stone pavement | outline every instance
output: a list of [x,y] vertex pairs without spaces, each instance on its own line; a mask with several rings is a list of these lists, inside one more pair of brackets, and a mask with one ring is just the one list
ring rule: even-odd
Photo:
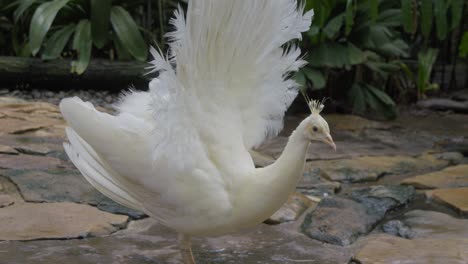
[[[193,248],[196,260],[200,263],[417,263],[468,263],[468,158],[468,115],[432,113],[426,116],[418,116],[404,112],[398,120],[391,122],[377,122],[350,115],[326,115],[338,148],[335,153],[323,144],[313,143],[307,157],[307,165],[296,192],[282,208],[263,224],[253,229],[226,236],[194,239]],[[120,206],[93,189],[68,160],[62,148],[65,124],[56,106],[48,103],[25,101],[14,98],[0,97],[0,264],[67,263],[181,263],[181,257],[177,249],[176,234],[139,212]],[[278,137],[267,142],[252,154],[257,166],[266,166],[279,156],[287,140],[287,136],[302,118],[288,116],[284,132]]]

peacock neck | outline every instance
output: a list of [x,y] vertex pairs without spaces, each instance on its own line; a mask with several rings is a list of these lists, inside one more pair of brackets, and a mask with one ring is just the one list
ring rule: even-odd
[[237,225],[247,227],[253,224],[262,222],[270,216],[283,205],[294,190],[303,172],[305,161],[305,156],[310,142],[305,137],[304,129],[306,129],[306,121],[303,121],[288,139],[288,142],[280,157],[271,165],[264,168],[256,169],[255,173],[243,187],[238,196],[236,209],[242,212],[252,212],[249,214],[239,214],[240,218]]
[[302,174],[304,167],[306,154],[310,144],[305,135],[304,131],[306,122],[304,120],[290,136],[284,150],[276,162],[264,169],[271,171],[271,180],[274,185],[283,190],[287,189],[288,195],[294,190]]

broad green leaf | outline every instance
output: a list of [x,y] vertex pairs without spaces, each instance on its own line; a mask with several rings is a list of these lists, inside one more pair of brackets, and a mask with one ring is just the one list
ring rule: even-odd
[[131,55],[123,45],[119,39],[119,38],[114,35],[112,35],[112,38],[117,54],[119,60],[129,60],[133,57]]
[[40,5],[39,6],[34,13],[33,18],[32,16],[29,32],[29,42],[31,49],[33,55],[36,55],[40,49],[43,41],[53,22],[57,14],[63,6],[65,6],[69,0],[53,0],[55,1],[46,2]]
[[365,47],[374,50],[378,50],[384,45],[392,41],[393,34],[392,33],[388,27],[382,26],[380,24],[376,24],[369,29],[371,30],[368,30],[367,39],[363,39],[362,44]]
[[415,15],[413,11],[413,4],[412,6],[413,1],[411,0],[401,0],[401,6],[402,12],[403,24],[404,30],[408,33],[414,33],[414,28],[415,28],[413,16]]
[[89,19],[82,19],[76,27],[73,42],[73,49],[77,50],[78,56],[78,60],[72,62],[72,73],[76,73],[80,75],[85,71],[89,64],[91,56],[92,44],[91,27]]
[[432,27],[433,19],[433,7],[432,0],[421,0],[421,31],[424,37],[429,37]]
[[465,0],[451,0],[451,7],[450,5],[451,11],[451,21],[450,30],[454,30],[460,23],[463,12],[464,1],[465,2],[467,1]]
[[321,0],[310,0],[306,1],[306,8],[314,9],[314,24],[318,26],[319,28],[323,28],[323,27],[328,19],[332,11],[335,7],[336,5],[336,1],[334,0],[329,0],[325,1]]
[[364,53],[353,45],[351,44],[347,45],[343,45],[332,42],[328,43],[323,43],[311,49],[308,57],[309,59],[309,65],[316,67],[325,67],[338,68],[349,67],[349,66],[362,63],[366,58]]
[[321,71],[309,68],[303,68],[303,72],[308,79],[313,83],[313,90],[317,90],[322,89],[324,88],[326,84],[326,80],[325,77]]
[[309,65],[317,67],[325,67],[340,68],[346,65],[348,60],[346,59],[347,55],[347,47],[342,45],[332,42],[330,43],[323,43],[318,46],[314,47],[310,52],[308,58],[309,56]]
[[133,57],[140,61],[146,61],[148,52],[148,48],[141,34],[138,29],[137,25],[131,16],[126,10],[119,6],[113,6],[111,10],[111,22],[114,30],[117,36],[124,46],[129,52]]
[[366,97],[366,100],[370,107],[378,112],[388,119],[394,119],[396,116],[396,111],[395,104],[391,98],[384,92],[370,85],[366,85],[366,89],[364,89]]
[[70,24],[58,30],[46,41],[44,49],[41,58],[45,60],[58,58],[62,52],[65,46],[68,42],[71,36],[75,30],[75,26],[74,24]]
[[[9,12],[11,12],[11,10],[16,10],[17,6],[19,6],[20,3],[19,2],[20,0],[11,1],[10,3],[4,3],[0,0],[0,12],[1,14],[5,14]],[[6,13],[3,13],[4,12]]]
[[330,20],[327,24],[323,29],[323,31],[327,36],[328,38],[333,39],[335,36],[340,30],[343,24],[344,16],[344,14],[339,14],[341,15],[336,16]]
[[299,86],[299,88],[301,92],[305,92],[307,88],[306,83],[306,78],[303,72],[303,70],[299,70],[301,71],[296,72],[293,77],[295,81]]
[[402,11],[399,9],[389,9],[381,12],[379,15],[378,21],[379,25],[383,26],[392,27],[398,27],[402,25],[403,15],[402,16]]
[[409,47],[408,44],[401,39],[397,39],[395,40],[387,43],[379,47],[378,50],[388,56],[397,57],[408,57],[408,51]]
[[364,113],[366,109],[366,100],[365,95],[363,91],[363,89],[359,84],[355,83],[355,85],[354,83],[349,91],[348,96],[350,100],[353,107],[353,112],[356,113]]
[[459,55],[460,57],[465,58],[468,56],[468,31],[465,31],[462,38],[460,42],[459,51]]
[[102,49],[107,42],[109,34],[110,19],[111,5],[111,0],[91,0],[91,25],[93,41],[97,48]]
[[318,34],[320,33],[320,28],[316,26],[312,25],[307,33],[308,36],[310,37],[314,37]]
[[446,2],[441,0],[436,0],[438,1],[434,1],[434,10],[435,16],[436,28],[437,36],[439,40],[445,40],[447,36],[448,27],[447,24],[447,9]]
[[396,65],[395,64],[382,61],[378,61],[374,62],[373,61],[369,61],[365,63],[366,67],[367,67],[374,72],[380,75],[381,77],[385,79],[388,77],[389,73],[397,71],[400,69],[400,66]]
[[365,54],[358,48],[352,44],[348,44],[348,54],[349,64],[352,65],[360,64],[364,62],[366,58],[366,54]]
[[369,12],[370,18],[372,23],[375,23],[378,17],[379,13],[379,1],[373,0],[368,0],[367,3],[369,6]]
[[28,8],[32,6],[36,1],[37,0],[20,0],[19,3],[20,3],[18,7],[14,12],[14,18],[15,24],[18,20]]
[[354,22],[354,1],[352,0],[347,0],[345,14],[345,33],[347,37],[350,33],[352,29]]
[[367,87],[380,101],[386,105],[393,106],[395,106],[395,104],[393,100],[384,92],[381,90],[369,85],[367,85]]

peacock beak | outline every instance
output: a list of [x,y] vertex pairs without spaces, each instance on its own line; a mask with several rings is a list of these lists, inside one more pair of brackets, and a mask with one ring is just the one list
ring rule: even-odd
[[328,134],[325,138],[324,142],[330,146],[336,151],[336,146],[331,136],[331,135]]

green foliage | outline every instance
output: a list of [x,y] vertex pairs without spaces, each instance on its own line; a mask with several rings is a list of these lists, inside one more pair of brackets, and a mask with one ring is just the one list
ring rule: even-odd
[[[398,91],[402,94],[417,94],[418,98],[424,97],[427,92],[438,88],[437,84],[431,83],[432,68],[437,59],[438,50],[427,48],[431,44],[447,40],[460,25],[466,0],[341,0],[306,0],[306,9],[314,9],[315,15],[312,27],[306,35],[303,46],[308,52],[307,67],[296,75],[296,82],[314,90],[326,89],[321,92],[334,97],[346,94],[353,112],[363,114],[368,113],[370,108],[384,117],[392,119],[396,115],[395,104],[385,91]],[[468,36],[464,36],[459,48],[460,56],[468,56]],[[400,60],[418,58],[418,69],[412,71]]]
[[[71,71],[78,74],[82,74],[86,69],[91,58],[93,43],[97,49],[103,49],[106,45],[112,33],[110,25],[112,23],[114,32],[122,45],[118,49],[124,49],[136,59],[140,61],[146,61],[148,47],[136,23],[128,12],[123,7],[112,5],[112,0],[97,0],[81,1],[59,0],[50,0],[42,3],[36,8],[30,22],[29,35],[29,43],[31,48],[32,56],[41,53],[42,59],[54,59],[59,57],[69,41],[73,33],[74,35],[72,49],[77,53],[77,60],[72,62],[72,66]],[[35,1],[27,0],[22,0],[15,12],[19,18],[29,7],[33,7]],[[63,8],[64,13],[60,20],[57,18]],[[51,27],[53,23],[56,28],[55,32],[51,32]],[[71,17],[71,19],[65,18],[65,15]],[[48,37],[47,41],[43,42],[47,35]]]
[[406,65],[402,64],[402,68],[405,73],[410,80],[414,83],[418,92],[418,98],[420,99],[425,97],[427,92],[430,91],[439,89],[439,85],[430,82],[432,72],[432,68],[437,59],[437,56],[440,50],[434,49],[429,49],[418,52],[418,65],[417,74],[414,74]]
[[112,6],[111,13],[110,17],[112,25],[117,37],[129,53],[136,59],[141,61],[145,61],[148,53],[148,49],[146,44],[143,38],[139,33],[137,25],[128,12],[123,8],[119,6]]
[[425,98],[427,92],[430,91],[439,89],[439,85],[435,83],[431,83],[430,81],[433,67],[436,61],[438,54],[438,49],[428,49],[418,53],[418,64],[417,73],[415,74],[411,71],[407,65],[403,64],[401,66],[406,75],[407,75],[408,79],[412,81],[417,90],[418,99]]
[[463,35],[462,39],[460,43],[459,52],[459,56],[463,58],[466,58],[468,55],[468,31],[465,31]]
[[68,42],[71,36],[75,31],[76,26],[74,24],[70,24],[65,26],[60,27],[53,33],[51,35],[44,45],[44,49],[42,53],[41,59],[48,60],[58,58]]
[[431,32],[434,17],[433,10],[433,1],[431,0],[421,0],[421,11],[420,9],[421,17],[421,29],[422,35],[426,38],[428,38]]
[[418,54],[418,76],[416,84],[419,92],[420,96],[424,95],[427,91],[432,90],[438,89],[438,85],[430,83],[430,79],[432,71],[433,66],[437,58],[438,54],[438,49],[429,49]]
[[404,28],[407,33],[415,34],[418,33],[417,29],[420,24],[422,34],[425,38],[429,37],[433,27],[433,24],[435,24],[436,35],[439,40],[445,40],[451,31],[452,31],[459,26],[463,13],[464,4],[466,0],[401,0],[401,6],[403,17]]
[[434,12],[436,20],[435,19],[436,24],[436,28],[437,36],[440,40],[444,40],[446,38],[447,34],[448,27],[447,24],[447,3],[444,1],[435,1],[434,4]]
[[[20,56],[38,56],[46,60],[56,59],[63,56],[75,58],[71,66],[71,71],[81,75],[86,69],[92,56],[115,58],[116,54],[119,59],[135,59],[141,61],[146,61],[148,56],[148,43],[155,42],[156,35],[164,36],[163,25],[158,25],[152,17],[157,13],[162,21],[166,21],[166,13],[172,12],[178,1],[164,0],[153,1],[141,0],[130,1],[120,0],[16,0],[12,1],[0,0],[0,53],[5,54],[14,54]],[[150,4],[156,2],[160,4]]]
[[[295,76],[299,84],[305,84],[313,90],[319,90],[325,88],[328,83],[340,83],[339,95],[344,93],[349,95],[352,110],[356,113],[364,114],[369,109],[373,109],[387,119],[396,117],[395,103],[384,91],[387,81],[391,73],[400,71],[399,58],[408,56],[408,45],[400,36],[398,30],[402,25],[402,11],[390,1],[352,0],[318,1],[306,1],[306,8],[313,8],[316,15],[311,30],[306,34],[309,38],[305,40],[305,46],[309,50],[307,58],[308,65]],[[345,75],[353,76],[346,80],[342,80]]]
[[99,49],[103,48],[109,39],[109,34],[110,20],[112,1],[110,0],[91,0],[91,23],[92,27],[91,27],[93,42]]
[[416,15],[414,4],[415,4],[413,0],[401,0],[402,13],[403,23],[404,28],[406,32],[410,32],[414,33],[415,32],[416,24],[413,23],[413,19]]
[[88,19],[84,19],[80,21],[76,27],[73,42],[73,49],[77,51],[78,55],[78,59],[79,60],[72,62],[72,73],[82,74],[86,69],[89,63],[91,56],[92,43],[91,28],[91,24]]
[[53,0],[53,1],[42,3],[36,10],[31,20],[29,32],[29,44],[33,55],[37,54],[42,45],[42,43],[54,20],[58,12],[62,8],[66,5],[69,0]]

